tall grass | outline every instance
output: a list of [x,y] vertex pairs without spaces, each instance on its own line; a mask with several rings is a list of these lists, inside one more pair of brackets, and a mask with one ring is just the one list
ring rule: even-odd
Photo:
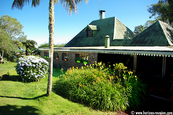
[[143,97],[145,93],[145,86],[132,71],[128,71],[127,69],[122,63],[114,65],[113,69],[110,67],[106,67],[105,65],[100,62],[101,63],[95,63],[94,65],[78,68],[71,67],[64,75],[64,77],[60,78],[56,83],[54,87],[55,92],[58,94],[75,102],[77,102],[82,103],[95,109],[99,109],[105,111],[111,110],[109,111],[126,110],[128,107],[132,107],[139,106],[141,101],[141,97]]

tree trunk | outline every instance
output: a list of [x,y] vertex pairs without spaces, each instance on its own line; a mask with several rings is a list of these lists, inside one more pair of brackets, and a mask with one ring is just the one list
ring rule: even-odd
[[48,97],[51,93],[52,89],[52,81],[53,67],[53,46],[54,42],[53,44],[54,40],[53,42],[54,27],[54,0],[50,0],[49,5],[49,51],[50,49],[49,54],[49,69],[48,82],[47,91],[47,95]]
[[26,57],[28,54],[28,47],[26,45]]
[[3,61],[4,51],[2,49],[2,55],[0,57],[0,61],[2,64]]

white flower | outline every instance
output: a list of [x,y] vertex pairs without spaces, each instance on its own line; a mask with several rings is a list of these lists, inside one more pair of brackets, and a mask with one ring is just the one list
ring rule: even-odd
[[47,74],[48,64],[48,62],[44,59],[39,57],[31,56],[27,56],[19,58],[19,60],[17,64],[16,69],[17,74],[19,74],[21,76],[25,76],[26,79],[24,80],[31,79],[31,77],[37,78],[39,77],[43,77],[41,76],[46,77],[43,75]]

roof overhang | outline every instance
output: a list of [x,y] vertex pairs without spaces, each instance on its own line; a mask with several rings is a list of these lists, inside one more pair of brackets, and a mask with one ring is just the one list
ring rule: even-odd
[[[114,54],[131,55],[137,55],[148,56],[152,56],[169,57],[173,57],[173,47],[169,47],[153,46],[148,47],[142,46],[112,46],[108,48],[103,47],[105,46],[100,46],[98,47],[56,47],[55,46],[54,51],[61,51],[76,52],[80,52],[97,53],[101,53]],[[46,51],[50,50],[48,49],[50,48],[39,48],[39,50]]]

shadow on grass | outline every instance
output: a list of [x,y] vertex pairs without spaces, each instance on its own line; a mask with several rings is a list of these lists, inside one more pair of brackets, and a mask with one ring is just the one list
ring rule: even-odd
[[0,94],[0,97],[9,98],[21,99],[26,100],[33,100],[43,97],[48,96],[45,94],[32,98],[26,98],[20,97],[8,96],[1,96]]
[[34,115],[38,115],[41,111],[35,107],[29,106],[23,106],[11,105],[8,105],[4,106],[0,106],[0,115],[32,115],[30,114]]
[[[17,81],[22,82],[22,78],[18,75],[9,75],[7,74],[9,73],[5,74],[1,76],[0,77],[0,81]],[[59,69],[61,68],[53,68],[53,76],[55,77],[59,77],[67,71],[64,70]],[[32,81],[31,80],[31,82],[32,82]]]
[[22,78],[20,76],[16,75],[10,75],[10,76],[6,74],[5,74],[1,76],[0,75],[0,80],[3,81],[18,81],[22,82]]
[[53,76],[55,77],[59,77],[65,73],[66,71],[67,70],[62,70],[59,68],[53,68]]

